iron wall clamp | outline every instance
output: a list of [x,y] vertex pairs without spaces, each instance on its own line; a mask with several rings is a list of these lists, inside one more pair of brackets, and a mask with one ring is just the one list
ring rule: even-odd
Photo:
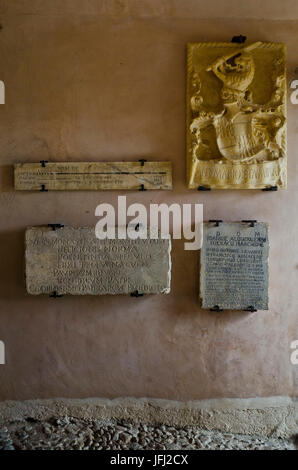
[[[145,159],[139,159],[139,163],[140,162],[142,167],[144,167],[146,161],[147,163],[147,160]],[[147,190],[144,185],[145,184],[141,184],[140,189],[139,187],[139,191],[145,191]]]
[[262,191],[267,191],[265,192],[270,191],[272,192],[273,191],[278,191],[278,186],[268,186],[264,188],[262,188]]
[[[250,312],[252,313],[257,312],[257,309],[253,306],[249,306],[245,309],[242,310],[246,312]],[[210,311],[215,312],[221,312],[225,310],[225,309],[220,308],[218,305],[213,306],[215,307],[210,308]]]
[[240,221],[243,223],[247,223],[250,224],[250,227],[254,227],[257,222],[257,220],[252,220],[248,219],[250,220],[244,220]]
[[223,220],[215,219],[211,219],[210,218],[209,223],[214,223],[217,228],[221,222],[222,224]]
[[[49,162],[45,160],[42,160],[40,161],[41,167],[45,168],[47,163]],[[48,191],[45,186],[45,184],[42,184],[41,187],[40,192],[48,192]]]

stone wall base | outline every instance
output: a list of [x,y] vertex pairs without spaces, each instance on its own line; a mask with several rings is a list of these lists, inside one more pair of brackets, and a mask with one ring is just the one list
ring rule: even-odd
[[234,399],[216,399],[193,401],[174,401],[162,399],[132,398],[103,399],[99,398],[79,399],[55,399],[18,401],[6,401],[0,402],[0,427],[3,428],[23,422],[32,423],[43,423],[55,420],[71,419],[77,422],[100,422],[129,423],[129,425],[148,425],[159,429],[162,425],[178,429],[189,427],[206,431],[237,434],[267,438],[295,439],[298,434],[298,400],[287,397],[268,397],[264,398]]

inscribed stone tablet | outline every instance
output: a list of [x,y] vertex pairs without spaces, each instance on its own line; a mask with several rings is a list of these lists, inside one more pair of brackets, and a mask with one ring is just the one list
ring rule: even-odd
[[268,310],[268,259],[269,245],[267,224],[256,222],[252,228],[251,223],[221,223],[217,226],[214,222],[204,223],[203,238],[203,243],[201,251],[201,263],[200,292],[203,308],[213,308],[217,306],[221,309],[231,309],[244,310],[252,307],[256,309]]
[[115,189],[122,190],[139,190],[142,186],[148,190],[161,189],[168,190],[172,189],[172,166],[171,162],[48,162],[46,163],[19,163],[14,165],[14,178],[16,190],[48,190],[111,190]]
[[96,238],[94,228],[76,228],[66,227],[54,230],[48,227],[31,227],[26,230],[26,251],[25,255],[26,263],[26,282],[27,292],[34,295],[50,293],[80,295],[127,294],[137,291],[143,294],[170,293],[170,277],[171,261],[170,257],[171,239],[130,239],[100,240]]

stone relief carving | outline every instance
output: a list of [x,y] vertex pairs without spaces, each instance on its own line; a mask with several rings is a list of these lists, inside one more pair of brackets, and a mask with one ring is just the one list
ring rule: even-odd
[[201,43],[188,45],[187,125],[187,137],[188,187],[193,188],[203,185],[216,188],[262,188],[270,186],[286,187],[286,129],[285,46],[281,44],[256,42],[246,47],[232,43]]

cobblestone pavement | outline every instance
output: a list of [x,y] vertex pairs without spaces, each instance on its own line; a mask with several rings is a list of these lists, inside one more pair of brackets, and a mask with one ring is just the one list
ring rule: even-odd
[[96,420],[84,420],[75,418],[65,417],[61,419],[53,418],[46,421],[41,421],[31,418],[21,421],[17,421],[9,423],[0,429],[0,450],[25,450],[58,449],[69,450],[73,449],[90,450],[108,449],[113,450],[165,450],[186,449],[245,450],[298,450],[297,439],[266,438],[258,436],[224,433],[216,431],[208,431],[193,427],[178,428],[164,425],[154,426],[133,423]]

